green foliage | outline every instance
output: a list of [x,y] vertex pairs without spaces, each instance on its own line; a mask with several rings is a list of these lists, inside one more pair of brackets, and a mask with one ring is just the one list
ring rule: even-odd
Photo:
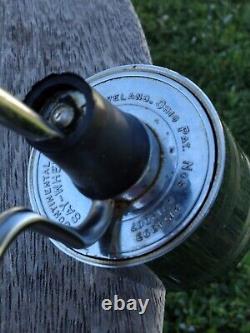
[[246,1],[215,0],[209,1],[194,0],[190,1],[180,0],[134,0],[133,2],[140,18],[150,47],[154,64],[170,68],[188,77],[200,86],[207,94],[246,152],[250,155],[250,142],[249,138],[250,120],[250,96],[249,92],[250,84],[250,3]]
[[[242,147],[250,156],[250,142],[249,138],[250,122],[250,2],[242,0],[233,1],[227,0],[194,0],[190,1],[180,0],[133,0],[147,38],[154,64],[170,68],[188,77],[200,86],[208,95]],[[164,332],[169,333],[201,333],[250,333],[250,254],[235,270],[227,275],[224,283],[208,285],[204,290],[174,293],[168,293],[167,300]]]
[[166,313],[165,320],[164,333],[170,333],[174,332],[182,333],[186,332],[195,333],[197,332],[202,333],[250,333],[250,278],[250,256],[248,256],[235,270],[224,277],[224,283],[214,283],[200,290],[186,292],[170,293],[167,296]]

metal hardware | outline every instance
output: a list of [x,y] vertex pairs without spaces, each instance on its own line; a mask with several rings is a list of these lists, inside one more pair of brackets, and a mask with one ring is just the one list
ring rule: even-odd
[[[149,132],[137,118],[130,114],[122,112],[102,97],[98,92],[93,89],[81,78],[73,74],[63,74],[59,75],[52,75],[36,85],[28,95],[25,101],[29,106],[39,112],[42,117],[53,124],[53,113],[56,107],[64,103],[71,105],[75,111],[75,118],[71,126],[63,130],[64,138],[57,140],[46,140],[42,142],[29,141],[31,145],[43,153],[51,160],[58,164],[69,176],[81,193],[92,199],[102,200],[113,198],[130,189],[141,177],[148,164],[150,152],[150,143]],[[153,181],[153,177],[149,177],[148,181]]]
[[57,126],[60,128],[66,128],[73,122],[75,114],[73,107],[66,105],[63,104],[58,106],[57,107],[53,112],[52,117],[52,122]]
[[[128,194],[131,200],[145,191],[153,182],[159,167],[159,148],[156,139],[149,129],[145,127],[135,118],[122,113],[106,101],[96,92],[91,90],[87,84],[80,78],[72,74],[52,75],[46,83],[34,91],[27,98],[25,102],[38,108],[44,117],[39,116],[28,107],[6,93],[2,98],[2,122],[6,125],[9,115],[6,110],[13,114],[19,115],[23,123],[13,122],[13,127],[26,137],[32,145],[39,147],[46,155],[50,156],[67,170],[81,192],[83,187],[89,182],[88,178],[92,171],[86,176],[83,172],[86,162],[85,157],[92,154],[94,158],[90,160],[92,168],[96,170],[96,176],[100,171],[103,178],[105,174],[97,163],[103,161],[102,153],[106,153],[106,148],[114,147],[121,159],[122,174],[129,177],[129,182],[124,178],[122,188],[119,183],[117,188],[127,189],[130,183],[134,186],[132,190],[125,194],[128,201]],[[73,222],[79,222],[77,228],[80,236],[88,241],[82,242],[82,248],[91,245],[102,236],[109,226],[112,219],[111,212],[115,214],[120,210],[119,206],[114,212],[114,202],[110,200],[99,201],[95,200],[89,213],[82,219],[79,214],[70,207],[64,206],[67,215],[74,213],[71,217]],[[6,242],[17,234],[14,230],[20,230],[30,224],[42,224],[40,219],[29,219],[28,215],[19,217],[18,213],[16,217],[3,218],[0,233],[6,237]],[[31,121],[36,120],[39,128],[44,132],[41,141],[29,134],[32,129],[32,122],[28,132],[25,126],[29,121],[24,122],[30,114]],[[63,134],[49,136],[45,136],[46,129],[50,129],[50,124],[59,127]],[[91,136],[95,135],[95,130],[100,130],[99,140],[100,146],[94,147],[92,141],[88,140]],[[126,138],[131,140],[133,134],[140,134],[140,140],[136,139],[134,144],[126,144]],[[99,195],[108,197],[104,190],[109,191],[107,179],[104,179],[104,189]],[[95,176],[89,183],[92,187],[86,189],[98,193],[91,183],[95,183]],[[112,168],[112,161],[105,157],[104,163]],[[60,239],[60,226],[57,227],[55,237]],[[113,170],[112,177],[120,171]],[[89,151],[88,143],[93,146]],[[110,175],[110,170],[108,170],[106,177]],[[117,125],[112,129],[114,121]],[[145,147],[139,146],[141,141]],[[97,157],[95,164],[91,162]],[[128,175],[128,171],[132,174],[132,178]],[[131,173],[129,166],[134,168]],[[40,97],[46,95],[46,100]],[[41,100],[43,105],[38,106]],[[145,173],[144,168],[150,171]],[[49,233],[45,226],[47,236]],[[139,180],[133,185],[139,176]],[[54,227],[53,223],[48,226]],[[62,228],[61,233],[66,231]],[[123,148],[127,154],[124,155]],[[64,241],[67,245],[71,243]],[[53,83],[51,87],[51,77]],[[116,188],[115,193],[119,193]],[[13,230],[8,228],[12,226]]]
[[[108,228],[112,220],[114,211],[114,204],[113,200],[105,200],[101,201],[95,200],[90,206],[90,210],[86,217],[76,229],[66,226],[61,226],[50,221],[24,208],[14,208],[0,215],[0,257],[12,240],[24,229],[33,225],[35,229],[48,236],[53,237],[68,246],[79,248],[85,247],[95,243],[97,239],[103,235]],[[27,106],[2,89],[0,89],[0,122],[11,129],[13,129],[34,143],[49,141],[60,140],[63,138],[63,134],[56,129],[52,128],[49,123]],[[57,106],[53,111],[52,123],[62,128],[67,128],[74,119],[75,111],[73,107],[64,103]],[[81,107],[83,110],[85,98],[81,96]],[[79,102],[76,97],[75,103]]]
[[[102,95],[121,110],[138,118],[152,131],[160,144],[161,157],[159,170],[153,186],[149,187],[142,195],[131,203],[122,219],[106,232],[105,237],[86,249],[79,250],[69,249],[59,244],[60,249],[77,259],[93,264],[107,267],[128,266],[140,264],[159,257],[169,251],[177,241],[182,242],[185,236],[185,231],[204,203],[214,177],[216,158],[216,145],[220,148],[218,155],[219,160],[214,188],[218,190],[223,176],[223,161],[225,155],[222,126],[216,112],[208,100],[202,95],[205,105],[200,103],[196,96],[191,92],[194,87],[197,95],[197,87],[185,78],[171,71],[151,66],[124,66],[105,71],[96,75],[89,79],[90,84]],[[38,152],[33,150],[30,161],[29,172],[29,192],[33,209],[60,223],[76,225],[84,218],[88,211],[89,200],[72,185],[67,175],[46,157]],[[77,215],[80,221],[74,222],[62,207],[67,204]],[[61,191],[60,196],[53,187],[53,177],[57,178]],[[211,114],[209,117],[205,109],[208,104]],[[218,134],[218,138],[214,137],[213,130]]]
[[[64,252],[78,260],[94,265],[113,268],[131,266],[147,263],[154,269],[169,288],[181,288],[196,287],[209,281],[222,274],[243,256],[250,247],[250,161],[237,145],[227,128],[222,124],[214,107],[208,98],[193,82],[173,71],[150,65],[132,65],[114,68],[95,75],[88,80],[92,88],[79,78],[68,74],[53,76],[33,89],[26,99],[27,105],[38,111],[49,127],[56,126],[63,135],[59,138],[47,138],[41,142],[30,139],[31,144],[39,150],[32,150],[28,173],[28,188],[32,209],[56,223],[61,224],[79,232],[79,236],[94,235],[85,247],[70,247],[53,239],[53,243]],[[107,219],[88,218],[92,203],[91,199],[113,198]],[[89,226],[87,234],[84,225]]]
[[36,231],[49,237],[51,237],[62,243],[67,247],[80,248],[88,246],[96,242],[97,239],[104,234],[112,221],[114,204],[111,200],[109,201],[95,202],[92,207],[88,215],[81,225],[76,228],[61,225],[53,222],[27,209],[21,207],[9,209],[0,215],[0,257],[2,256],[12,241],[17,237],[20,232],[29,227],[31,227]]
[[[209,281],[220,275],[241,258],[249,247],[250,239],[250,162],[236,145],[228,130],[221,122],[214,107],[208,98],[194,83],[177,73],[170,70],[148,65],[134,65],[114,68],[95,75],[87,80],[95,89],[118,108],[140,119],[154,134],[160,146],[160,166],[155,180],[141,196],[132,201],[120,219],[113,223],[103,237],[91,246],[83,249],[70,249],[56,241],[52,242],[63,251],[78,260],[94,265],[108,267],[126,267],[148,262],[169,288],[181,288],[196,287]],[[29,190],[32,207],[37,211],[60,223],[78,225],[67,216],[61,206],[56,192],[52,184],[54,176],[58,178],[61,188],[61,202],[66,203],[83,219],[88,211],[89,199],[78,192],[64,172],[60,170],[43,155],[33,150],[31,156],[29,168]],[[44,174],[48,182],[44,183]]]
[[28,139],[32,140],[36,142],[41,141],[48,139],[54,139],[62,137],[60,131],[50,127],[41,117],[27,106],[15,98],[7,92],[0,88],[0,123],[24,136]]

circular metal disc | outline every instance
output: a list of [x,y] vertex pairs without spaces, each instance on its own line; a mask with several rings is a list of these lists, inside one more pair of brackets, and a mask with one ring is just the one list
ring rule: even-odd
[[[88,248],[80,250],[70,249],[60,243],[53,241],[61,250],[81,261],[108,267],[133,265],[145,262],[165,253],[171,249],[171,243],[177,239],[181,242],[184,238],[184,232],[200,211],[209,192],[213,179],[215,170],[216,142],[214,131],[221,131],[221,125],[216,113],[207,97],[203,94],[199,88],[186,78],[170,70],[148,65],[136,65],[132,66],[123,66],[108,70],[91,77],[88,81],[98,92],[123,111],[130,113],[139,118],[153,130],[160,142],[162,154],[161,168],[157,181],[152,189],[141,198],[137,205],[119,221],[112,225],[104,237]],[[31,155],[29,169],[29,196],[34,210],[56,222],[74,226],[79,225],[87,215],[91,206],[91,201],[80,193],[73,185],[68,177],[60,168],[37,151],[33,150]],[[201,221],[197,221],[194,230]]]

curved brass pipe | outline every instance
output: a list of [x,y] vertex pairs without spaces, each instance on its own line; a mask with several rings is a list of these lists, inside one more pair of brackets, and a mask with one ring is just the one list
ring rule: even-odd
[[39,115],[27,106],[7,92],[0,87],[0,123],[22,135],[26,138],[30,140],[38,142],[50,139],[62,137],[62,135],[59,131],[54,129],[47,124]]

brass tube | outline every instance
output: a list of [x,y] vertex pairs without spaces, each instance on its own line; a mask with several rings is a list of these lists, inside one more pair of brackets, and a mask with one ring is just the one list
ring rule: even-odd
[[40,116],[27,106],[4,90],[0,88],[0,123],[12,130],[14,130],[28,139],[37,142],[42,141],[48,139],[58,138],[62,136],[60,132],[54,129],[47,124]]

